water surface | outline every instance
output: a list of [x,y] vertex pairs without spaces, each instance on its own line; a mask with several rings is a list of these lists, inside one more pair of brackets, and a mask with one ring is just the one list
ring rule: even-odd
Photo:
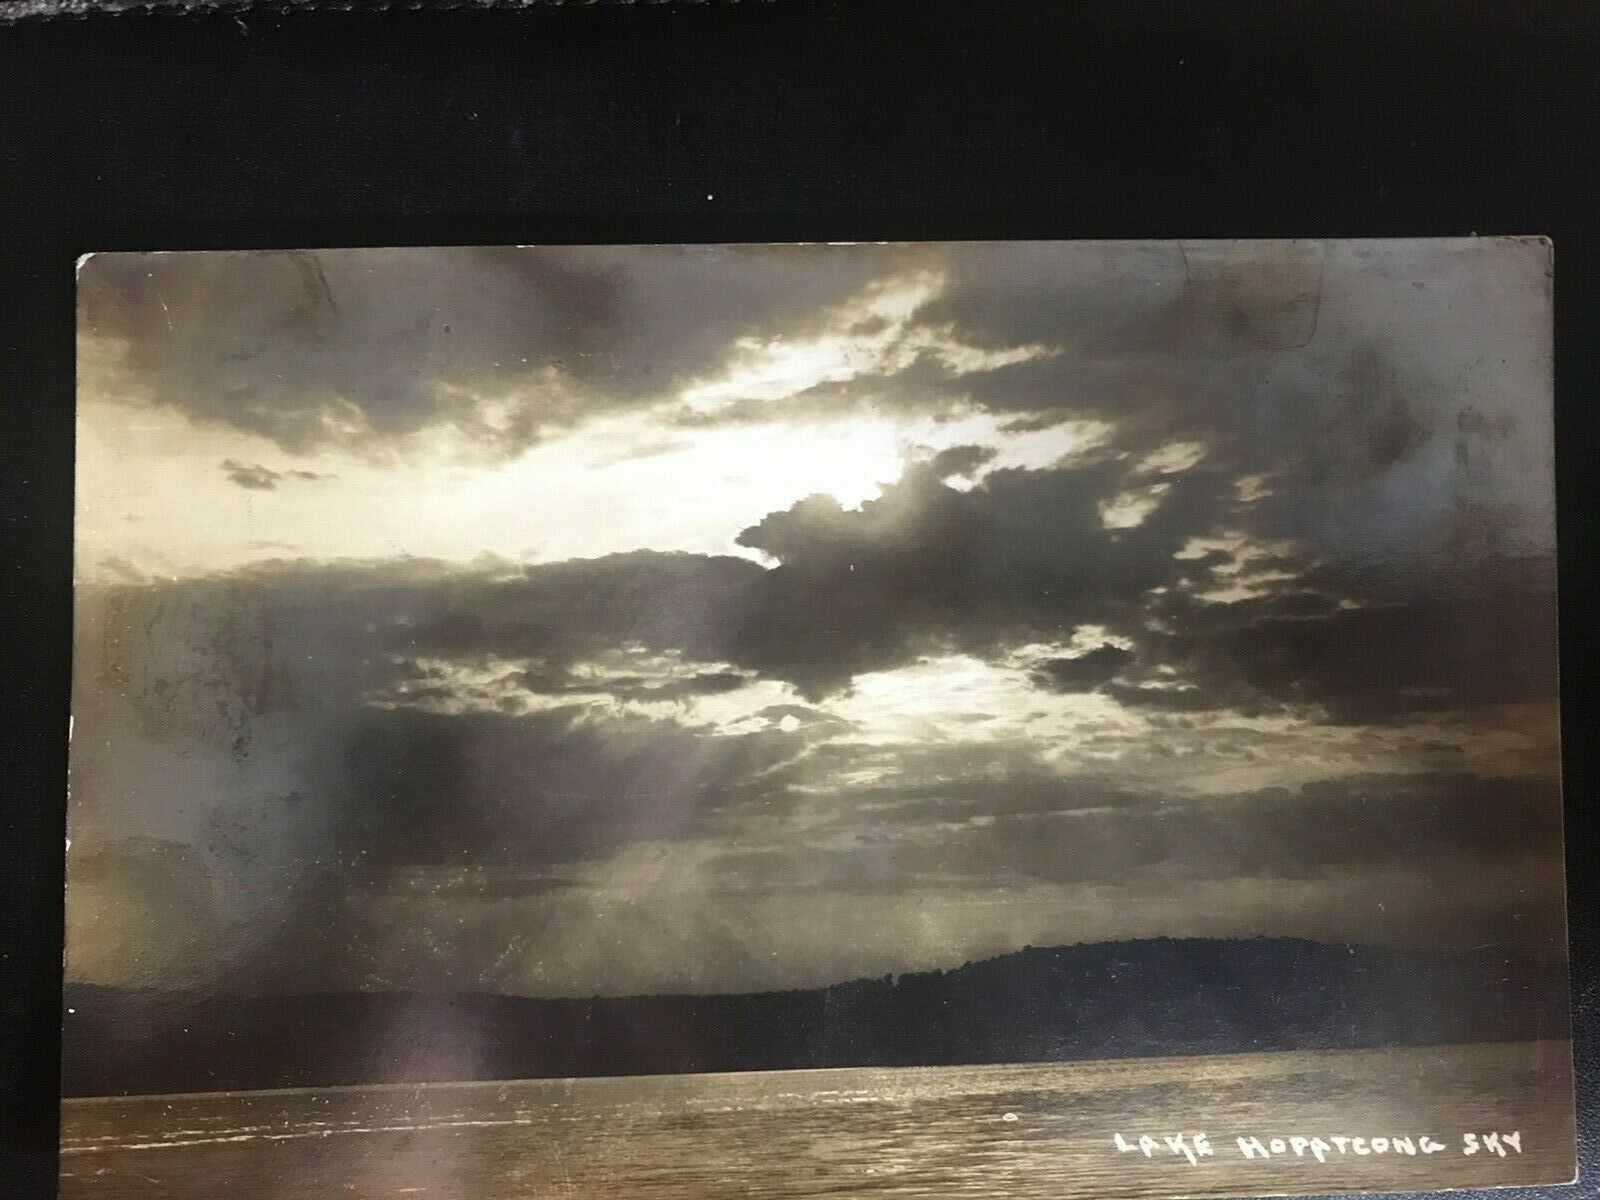
[[[63,1105],[61,1195],[68,1200],[393,1200],[522,1200],[575,1197],[1015,1196],[1075,1200],[1505,1185],[1567,1180],[1574,1160],[1570,1045],[1564,1041],[1470,1046],[1304,1052],[1022,1065],[852,1069],[351,1088],[72,1100]],[[1246,1161],[1234,1141],[1238,1137],[1432,1138],[1446,1148],[1430,1155],[1330,1153],[1320,1164],[1309,1153]],[[1194,1164],[1163,1146],[1150,1157],[1116,1150],[1115,1132],[1137,1145],[1138,1136],[1205,1132],[1214,1152]],[[1464,1133],[1519,1132],[1522,1152],[1463,1154]]]

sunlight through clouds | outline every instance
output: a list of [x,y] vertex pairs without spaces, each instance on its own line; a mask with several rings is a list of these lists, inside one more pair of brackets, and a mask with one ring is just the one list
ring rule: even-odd
[[[88,872],[69,927],[90,981],[127,982],[134,958],[104,939],[126,935],[161,962],[179,942],[217,946],[200,968],[263,988],[469,985],[573,996],[609,989],[767,987],[955,963],[978,953],[1173,930],[1546,945],[1552,924],[1517,926],[1513,898],[1433,890],[1385,857],[1386,839],[1435,824],[1455,840],[1428,878],[1502,878],[1514,853],[1560,872],[1545,823],[1505,830],[1507,811],[1544,812],[1558,780],[1545,250],[1528,242],[595,247],[94,256],[83,265],[76,488],[77,629],[72,868]],[[95,922],[140,890],[196,911],[179,930]],[[882,917],[856,939],[838,936],[863,895]],[[1383,883],[1396,911],[1352,905],[1362,881]],[[255,939],[272,948],[265,968],[228,959]]]
[[737,401],[775,401],[793,397],[819,385],[843,383],[867,374],[890,374],[910,368],[921,356],[929,356],[954,376],[998,369],[1061,352],[1037,343],[1002,349],[987,349],[960,342],[951,326],[909,328],[910,321],[925,304],[941,295],[949,283],[946,274],[925,271],[876,284],[826,316],[827,332],[809,339],[739,339],[734,345],[733,359],[724,375],[687,387],[678,397],[692,412],[709,414]]

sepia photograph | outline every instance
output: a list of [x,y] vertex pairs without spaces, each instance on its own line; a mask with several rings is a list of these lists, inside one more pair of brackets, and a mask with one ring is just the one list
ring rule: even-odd
[[1576,1174],[1557,681],[1551,242],[1525,236],[1390,240],[1011,242],[472,247],[88,254],[78,263],[75,565],[60,1172],[65,1200],[488,1200],[862,1195],[1126,1200],[1491,1187],[1567,1182]]

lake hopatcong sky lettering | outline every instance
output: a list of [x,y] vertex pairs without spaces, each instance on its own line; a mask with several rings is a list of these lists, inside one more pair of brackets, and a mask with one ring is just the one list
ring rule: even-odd
[[67,917],[68,984],[235,995],[473,992],[538,998],[770,992],[937,971],[1041,947],[1166,938],[1281,938],[1552,961],[1564,954],[1557,743],[1548,245],[1534,239],[1385,243],[1093,243],[454,249],[95,255],[80,264],[76,671]]

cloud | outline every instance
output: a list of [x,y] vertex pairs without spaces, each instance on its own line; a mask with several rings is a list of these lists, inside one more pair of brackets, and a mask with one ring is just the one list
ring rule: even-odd
[[627,446],[614,452],[597,457],[586,464],[591,469],[602,469],[614,466],[620,463],[629,462],[671,454],[687,449],[691,444],[683,440],[676,440],[668,438],[658,438]]
[[258,435],[295,454],[339,447],[386,454],[423,431],[447,431],[466,452],[498,457],[515,454],[551,433],[607,411],[659,401],[723,367],[739,340],[803,334],[825,313],[922,251],[874,248],[827,257],[794,247],[508,248],[222,252],[92,256],[79,274],[80,364],[85,393],[116,401],[173,407],[198,422]]
[[[751,421],[860,413],[989,414],[1016,432],[1044,429],[1068,420],[1101,420],[1109,428],[1108,447],[1149,463],[1150,476],[1107,502],[1115,520],[1137,521],[1177,446],[1203,455],[1208,470],[1233,477],[1251,498],[1251,527],[1261,538],[1315,541],[1372,577],[1411,587],[1443,570],[1462,576],[1506,560],[1551,555],[1554,541],[1548,485],[1550,448],[1547,414],[1527,412],[1526,397],[1549,394],[1547,253],[1533,242],[1471,240],[1371,245],[1344,243],[1023,243],[938,247],[941,283],[901,325],[902,347],[939,346],[942,352],[888,352],[780,396],[723,408],[709,419]],[[955,346],[996,354],[953,369]],[[1050,353],[1010,354],[1027,346],[1049,347]]]
[[[1526,863],[1542,895],[1558,895],[1553,563],[1545,395],[1543,252],[1514,242],[1370,247],[1302,244],[342,251],[311,254],[96,256],[83,269],[81,365],[94,410],[159,405],[208,430],[196,471],[257,493],[326,478],[317,500],[381,480],[389,455],[505,484],[514,545],[546,544],[555,521],[613,521],[603,503],[554,516],[506,460],[594,420],[576,475],[591,486],[726,444],[778,446],[821,427],[873,446],[841,465],[793,453],[776,492],[652,489],[641,503],[694,509],[692,543],[667,515],[622,553],[529,564],[500,558],[288,561],[159,581],[107,551],[106,581],[80,592],[72,821],[87,891],[197,915],[171,946],[216,943],[301,978],[626,986],[763,978],[777,948],[809,979],[870,964],[820,924],[868,893],[920,956],[1095,932],[1175,928],[1207,904],[1207,931],[1304,928],[1324,934],[1510,936],[1527,897],[1488,893]],[[1379,878],[1412,881],[1404,912],[1350,907]],[[78,918],[92,973],[132,969]],[[1471,895],[1418,899],[1420,884],[1471,876]],[[339,483],[308,456],[366,455]],[[639,971],[614,967],[616,938],[643,947]],[[83,857],[127,836],[132,813],[146,842]],[[716,944],[676,975],[670,957]],[[753,475],[783,454],[726,468]]]
[[1107,643],[1075,656],[1044,659],[1035,668],[1035,679],[1042,686],[1059,692],[1074,692],[1089,691],[1113,678],[1134,657],[1131,650]]
[[1354,775],[1287,788],[1204,796],[1144,791],[1092,777],[966,777],[936,785],[882,786],[850,794],[838,807],[840,828],[856,832],[849,840],[823,828],[785,848],[736,854],[723,861],[725,886],[776,888],[804,880],[812,887],[894,892],[928,877],[953,877],[991,888],[1015,887],[1023,879],[1059,884],[1128,884],[1153,874],[1173,879],[1319,878],[1428,860],[1488,864],[1559,858],[1560,822],[1555,783],[1547,779],[1419,773]]
[[[1239,488],[1246,531],[1257,539],[1312,543],[1369,589],[1468,585],[1481,572],[1553,555],[1547,414],[1528,412],[1525,397],[1548,394],[1546,250],[1536,242],[1463,240],[1395,243],[1035,243],[809,247],[527,248],[93,256],[80,275],[84,395],[175,408],[200,423],[261,435],[292,451],[511,456],[584,422],[631,410],[642,422],[610,462],[671,449],[704,424],[837,421],[870,412],[878,420],[997,421],[1021,436],[1071,421],[1099,423],[1103,454],[1128,456],[1123,486],[1096,497],[1106,524],[1134,529],[1162,502],[1163,490],[1196,471]],[[244,488],[276,485],[271,468],[244,466],[231,476]],[[986,467],[980,461],[952,467],[951,482],[968,487]]]
[[259,465],[244,464],[232,459],[226,459],[220,465],[230,482],[249,490],[273,490],[285,476],[281,473]]
[[[76,710],[73,837],[90,846],[134,811],[208,871],[224,926],[248,912],[249,930],[213,940],[248,959],[225,968],[266,986],[292,979],[484,980],[507,946],[557,921],[574,958],[511,972],[515,986],[568,989],[611,975],[602,962],[581,967],[581,944],[606,923],[596,904],[644,904],[667,866],[641,863],[646,847],[675,864],[683,896],[838,894],[951,899],[950,919],[975,897],[1111,887],[1142,903],[1193,883],[1247,889],[1264,879],[1335,890],[1363,872],[1465,871],[1554,853],[1560,812],[1551,780],[1436,773],[1336,774],[1310,786],[1192,793],[1227,761],[1328,763],[1378,761],[1388,729],[1357,730],[1347,753],[1325,725],[1226,723],[1209,716],[1230,687],[1310,708],[1354,680],[1347,706],[1388,692],[1370,664],[1341,677],[1327,657],[1291,672],[1320,671],[1322,693],[1229,658],[1193,683],[1194,664],[1130,619],[1127,649],[1092,632],[1051,652],[1005,653],[991,662],[1052,702],[1083,697],[1058,685],[1096,686],[1143,711],[1117,688],[1179,677],[1207,711],[1148,710],[1153,719],[1198,722],[1126,730],[1111,757],[1088,770],[1068,739],[1033,732],[1019,708],[1006,741],[921,732],[908,698],[834,690],[814,705],[798,698],[816,668],[796,668],[793,698],[773,704],[749,683],[766,659],[773,611],[826,632],[844,610],[826,565],[884,557],[928,572],[939,562],[932,527],[955,511],[999,521],[992,506],[1013,485],[1063,487],[1062,479],[1021,481],[1000,475],[962,493],[922,476],[885,495],[885,513],[830,511],[766,530],[780,564],[646,552],[531,567],[492,562],[467,570],[434,563],[274,564],[222,577],[92,589],[84,598],[79,662],[116,684],[90,688]],[[872,584],[865,594],[921,636],[1011,644],[1055,617],[1125,603],[1098,579],[1056,598],[1053,553],[1041,565],[1008,559],[1021,579],[1046,579],[1026,608],[984,614],[983,605],[925,608]],[[1198,643],[1256,637],[1303,604],[1289,591],[1227,605],[1189,605]],[[480,670],[546,707],[511,712],[461,705],[466,678]],[[1473,899],[1473,909],[1427,917],[1453,936],[1503,935],[1506,909]],[[711,918],[681,897],[629,920],[642,935],[675,912],[698,928]],[[765,976],[732,951],[723,966],[697,961],[708,987]],[[722,701],[749,706],[729,730],[713,730],[693,706]],[[1403,912],[1364,924],[1367,934],[1404,939],[1422,928]],[[1154,537],[1099,527],[1086,494],[1076,537]],[[444,950],[456,919],[482,926],[482,946]],[[849,645],[826,666],[839,679],[872,659]],[[1173,752],[1161,786],[1145,761],[1156,748]],[[1169,551],[1183,536],[1164,533],[1164,571],[1192,569]],[[434,687],[445,707],[430,711],[405,687]],[[886,725],[865,698],[906,715]],[[1363,633],[1335,631],[1348,655]],[[906,510],[932,501],[928,527]],[[828,973],[820,946],[806,970]],[[445,942],[411,943],[427,927]],[[969,701],[947,694],[945,717]]]
[[1176,583],[1194,569],[1176,555],[1194,530],[1209,528],[1223,508],[1224,487],[1216,478],[1195,472],[1183,477],[1136,528],[1107,528],[1098,510],[1103,497],[1118,487],[1125,468],[1114,458],[1038,472],[1011,468],[991,472],[969,490],[957,490],[938,478],[950,468],[948,453],[926,466],[914,466],[881,496],[852,512],[828,497],[811,497],[744,530],[737,541],[770,556],[778,565],[755,582],[755,609],[761,619],[747,623],[735,661],[789,680],[812,699],[845,686],[860,671],[889,669],[934,649],[981,652],[1069,634],[1079,624],[1123,625],[1133,620],[1149,589]]
[[[739,686],[730,674],[784,681],[812,702],[846,688],[861,673],[902,667],[929,653],[968,651],[986,656],[1026,642],[1058,640],[1081,624],[1135,626],[1146,592],[1204,574],[1213,560],[1176,557],[1196,529],[1208,529],[1228,500],[1226,481],[1190,470],[1137,528],[1106,528],[1098,510],[1101,497],[1118,487],[1126,468],[1115,458],[1047,470],[997,469],[962,489],[947,480],[988,457],[977,449],[957,448],[919,465],[854,511],[825,496],[812,497],[744,529],[737,540],[771,559],[769,568],[738,558],[644,551],[550,564],[461,572],[389,586],[382,571],[259,570],[243,576],[268,594],[308,586],[349,588],[345,601],[372,604],[360,637],[396,660],[421,657],[526,663],[520,684],[531,692],[599,690],[634,699],[666,699]],[[574,667],[629,644],[705,667],[683,679],[631,679],[620,666],[609,680],[569,677]]]
[[[1213,604],[1174,594],[1157,607],[1164,631],[1144,633],[1139,648],[1147,679],[1110,685],[1110,693],[1122,703],[1175,710],[1230,708],[1257,712],[1294,707],[1317,710],[1325,719],[1344,724],[1371,724],[1499,705],[1553,702],[1557,647],[1554,594],[1537,588],[1504,587],[1478,595],[1422,597],[1407,603],[1338,604],[1326,595],[1290,586],[1281,591],[1235,603]],[[1149,686],[1149,670],[1158,665],[1169,673],[1158,687]]]
[[220,466],[230,482],[246,490],[273,490],[285,480],[318,481],[334,478],[328,474],[302,469],[293,469],[285,471],[275,470],[259,464],[248,464],[232,459],[224,459]]
[[375,863],[451,862],[565,863],[602,857],[624,843],[686,837],[698,831],[703,813],[748,789],[752,777],[800,751],[802,742],[777,730],[733,738],[705,738],[671,720],[585,721],[574,708],[523,716],[476,713],[442,715],[403,708],[362,713],[347,735],[344,776],[352,801],[338,813],[340,846],[364,849]]

